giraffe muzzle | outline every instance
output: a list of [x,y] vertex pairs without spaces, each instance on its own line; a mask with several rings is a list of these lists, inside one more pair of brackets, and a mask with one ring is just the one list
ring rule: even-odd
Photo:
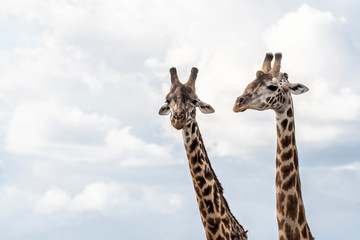
[[243,112],[248,109],[246,102],[247,104],[247,102],[246,98],[245,98],[241,96],[239,97],[238,97],[234,105],[233,110],[233,111],[237,113],[238,112]]
[[171,122],[172,126],[178,130],[182,129],[184,125],[185,115],[185,113],[183,112],[174,112],[173,117],[172,115]]
[[184,125],[184,123],[182,121],[173,119],[171,121],[172,126],[178,130],[182,129]]

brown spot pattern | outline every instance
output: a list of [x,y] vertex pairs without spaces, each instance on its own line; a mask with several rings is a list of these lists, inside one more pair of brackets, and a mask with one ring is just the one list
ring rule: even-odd
[[307,225],[304,225],[304,226],[301,232],[303,238],[307,238],[308,237],[307,230]]
[[218,240],[226,240],[221,236],[220,235],[215,239]]
[[217,230],[218,231],[220,223],[220,218],[209,218],[207,221],[209,225],[208,227],[210,231],[214,234],[216,234]]
[[294,145],[296,145],[295,132],[293,132],[292,135],[292,145],[296,146]]
[[192,153],[198,145],[198,139],[195,138],[191,144],[190,143],[189,149],[189,153]]
[[281,122],[281,124],[283,131],[285,131],[287,127],[288,121],[289,120],[285,119]]
[[204,178],[205,177],[199,176],[198,175],[195,179],[197,182],[198,186],[202,189],[206,182]]
[[290,133],[293,129],[294,123],[292,122],[291,121],[288,125],[288,131],[290,131]]
[[280,133],[280,128],[277,126],[276,125],[277,131],[277,136],[279,139],[281,134]]
[[289,136],[286,136],[280,140],[281,142],[281,146],[283,149],[288,147],[290,145],[291,141],[291,135],[287,135]]
[[194,168],[193,172],[195,175],[203,170],[202,169],[200,166],[196,166],[198,167]]
[[199,188],[197,187],[195,187],[195,191],[197,195],[197,196],[201,196],[201,192]]
[[301,225],[302,225],[305,220],[305,214],[304,207],[301,203],[299,206],[298,215],[298,224]]
[[282,167],[281,168],[282,175],[283,179],[284,179],[289,176],[292,171],[293,171],[294,167],[292,161],[291,163]]
[[296,185],[296,190],[299,197],[300,198],[302,198],[301,189],[300,177],[299,179],[298,177]]
[[204,202],[202,200],[199,205],[200,210],[202,217],[206,218],[207,214],[207,212],[205,208]]
[[294,173],[289,179],[288,181],[283,184],[282,189],[286,191],[287,191],[291,188],[295,186],[295,179],[296,173]]
[[210,185],[206,187],[203,191],[203,195],[204,197],[210,195],[210,194],[212,190],[212,186]]
[[276,185],[277,187],[281,187],[282,181],[281,177],[279,173],[277,173],[276,176]]
[[278,197],[277,202],[277,211],[283,215],[284,215],[284,205],[283,203],[285,199],[285,195],[284,193],[280,193],[277,197]]
[[288,195],[287,200],[286,212],[286,216],[290,218],[295,221],[296,217],[297,217],[298,205],[298,200],[296,195],[294,194],[292,195]]
[[279,230],[282,230],[284,228],[285,220],[286,219],[282,219],[280,222],[278,218],[278,226]]
[[288,151],[283,153],[281,156],[282,161],[286,161],[293,157],[293,149],[289,149]]
[[208,212],[209,213],[214,213],[214,208],[213,204],[211,200],[204,200],[205,205]]
[[292,108],[289,108],[287,112],[287,116],[289,117],[293,117],[293,112]]
[[290,225],[289,224],[285,224],[285,231],[286,239],[289,240],[299,240],[300,238],[300,233],[298,229],[299,228],[295,228],[293,231]]
[[295,149],[294,152],[294,161],[295,169],[298,170],[298,164],[299,166],[298,160],[298,156],[297,149]]
[[213,180],[214,179],[214,175],[208,167],[205,167],[205,178],[209,181]]

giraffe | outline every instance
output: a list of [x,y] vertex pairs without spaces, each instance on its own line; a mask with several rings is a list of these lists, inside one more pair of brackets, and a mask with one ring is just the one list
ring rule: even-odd
[[188,81],[184,84],[179,81],[175,67],[170,69],[171,81],[171,86],[170,91],[166,96],[166,101],[159,111],[159,115],[166,115],[170,114],[171,125],[178,130],[182,129],[182,133],[190,170],[201,218],[207,239],[247,240],[247,233],[233,215],[223,194],[223,189],[210,163],[196,119],[196,107],[198,107],[202,113],[208,114],[214,112],[214,109],[208,104],[200,100],[195,92],[195,81],[198,73],[198,69],[193,67]]
[[267,53],[263,63],[262,71],[257,71],[255,80],[248,84],[243,94],[237,98],[233,108],[233,112],[242,112],[248,109],[261,110],[274,109],[276,116],[277,142],[276,165],[276,194],[277,216],[279,240],[283,240],[314,239],[310,231],[305,215],[304,203],[302,199],[298,159],[298,154],[295,139],[295,131],[293,102],[291,94],[297,95],[308,91],[308,88],[302,84],[289,82],[287,73],[280,73],[282,53],[276,53],[273,67],[271,69],[271,62],[273,58],[273,53]]

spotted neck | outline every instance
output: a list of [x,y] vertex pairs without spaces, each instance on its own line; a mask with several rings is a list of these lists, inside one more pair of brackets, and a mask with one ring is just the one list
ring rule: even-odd
[[301,191],[301,187],[298,162],[298,156],[295,138],[295,133],[294,116],[292,100],[290,98],[288,106],[281,111],[276,111],[277,139],[276,170],[276,191],[277,215],[279,238],[281,240],[294,240],[300,239],[313,240],[305,215],[305,211]]
[[182,131],[191,174],[202,221],[205,231],[207,239],[222,239],[243,240],[247,240],[247,235],[242,226],[238,222],[231,212],[226,200],[223,195],[223,189],[212,168],[201,136],[197,122],[193,121],[185,126]]

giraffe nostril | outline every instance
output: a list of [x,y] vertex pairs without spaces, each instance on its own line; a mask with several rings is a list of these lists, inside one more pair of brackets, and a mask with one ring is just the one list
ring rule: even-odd
[[239,97],[238,99],[238,103],[241,104],[244,102],[244,98],[243,97]]
[[179,120],[183,120],[184,118],[184,113],[180,113],[176,112],[174,114],[174,119]]

